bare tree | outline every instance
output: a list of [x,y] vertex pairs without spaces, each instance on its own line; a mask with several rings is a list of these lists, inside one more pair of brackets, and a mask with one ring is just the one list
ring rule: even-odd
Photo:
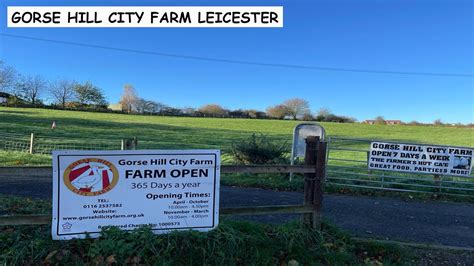
[[317,116],[321,116],[326,117],[332,114],[332,113],[329,108],[324,107],[320,108],[317,112]]
[[224,117],[228,115],[228,110],[225,109],[219,105],[215,104],[210,104],[200,107],[198,111],[205,115],[205,116],[218,117]]
[[329,108],[321,107],[316,113],[316,118],[315,116],[316,121],[329,121],[330,119],[331,118],[335,116],[333,115]]
[[133,110],[137,108],[137,104],[139,99],[136,92],[134,87],[130,84],[125,84],[124,87],[120,102],[121,106],[122,106],[122,110],[126,111],[127,113],[131,113]]
[[22,98],[34,105],[38,103],[40,97],[46,88],[47,87],[47,83],[45,79],[38,75],[34,76],[29,76],[21,78],[20,82],[17,83],[17,89]]
[[298,117],[302,117],[306,114],[310,113],[309,102],[303,99],[298,98],[294,98],[292,99],[286,100],[283,104],[287,109],[288,115],[292,116],[295,121]]
[[56,104],[60,104],[64,110],[67,103],[74,100],[75,98],[75,90],[76,82],[70,80],[64,79],[60,79],[51,84],[49,88],[49,94],[53,99],[53,100]]
[[17,72],[12,67],[8,66],[2,61],[0,59],[0,92],[5,92],[10,91],[15,84],[17,77]]
[[272,106],[268,107],[266,110],[267,115],[272,118],[282,119],[288,114],[288,110],[286,106],[282,104],[278,104],[280,105]]

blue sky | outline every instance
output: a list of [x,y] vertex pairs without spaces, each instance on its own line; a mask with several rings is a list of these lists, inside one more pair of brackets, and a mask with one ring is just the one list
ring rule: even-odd
[[[40,1],[3,0],[0,4],[0,32],[19,35],[132,49],[235,60],[345,68],[397,71],[457,73],[474,74],[474,7],[472,1],[451,0],[397,1],[351,0],[233,1],[180,1],[179,5],[284,5],[284,28],[201,28],[156,28],[152,29],[88,28],[6,28],[6,5],[176,5],[176,1]],[[336,113],[350,116],[362,120],[381,115],[388,119],[416,120],[429,123],[438,118],[446,122],[472,123],[474,119],[474,78],[337,72],[230,64],[163,57],[57,44],[0,36],[0,59],[24,74],[39,74],[50,80],[65,78],[92,82],[104,90],[110,102],[118,102],[124,83],[134,84],[139,96],[179,107],[191,106],[196,107],[209,103],[217,103],[227,108],[253,108],[264,110],[267,106],[277,104],[286,99],[296,97],[308,99],[314,112],[321,107],[327,107]]]

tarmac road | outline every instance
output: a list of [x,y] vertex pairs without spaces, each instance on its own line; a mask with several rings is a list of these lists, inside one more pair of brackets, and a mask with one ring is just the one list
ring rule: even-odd
[[[355,236],[420,243],[466,247],[474,248],[474,204],[449,202],[431,201],[426,202],[415,200],[408,201],[397,198],[337,195],[330,194],[324,196],[323,209],[323,217]],[[282,192],[252,188],[226,187],[221,187],[220,203],[221,207],[291,204],[298,204],[302,202],[304,195],[300,192]],[[46,199],[51,199],[51,178],[9,178],[1,177],[0,182],[0,194],[4,194]],[[278,223],[295,219],[299,219],[300,215],[269,215],[265,216],[244,216],[248,219],[271,223]]]

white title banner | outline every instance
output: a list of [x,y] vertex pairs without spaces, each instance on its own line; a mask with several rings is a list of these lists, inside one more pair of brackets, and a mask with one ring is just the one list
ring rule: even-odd
[[394,171],[442,175],[470,176],[471,172],[473,155],[473,149],[469,148],[426,145],[409,144],[378,142],[372,142],[368,164],[369,169]]
[[52,237],[57,240],[99,236],[102,229],[108,226],[114,226],[124,230],[132,230],[146,225],[157,233],[189,229],[205,231],[215,228],[218,224],[219,205],[220,155],[219,150],[185,150],[181,151],[165,150],[125,151],[53,151],[53,202]]
[[283,6],[278,6],[7,6],[8,27],[266,27],[283,27]]

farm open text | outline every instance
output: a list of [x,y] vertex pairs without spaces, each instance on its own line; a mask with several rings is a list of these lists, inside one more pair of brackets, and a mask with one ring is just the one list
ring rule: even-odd
[[143,178],[164,178],[168,177],[179,178],[185,178],[190,177],[194,178],[203,177],[209,177],[209,169],[173,169],[168,172],[167,170],[163,169],[146,169],[144,170],[125,170],[125,178],[127,179],[132,178],[130,179]]

